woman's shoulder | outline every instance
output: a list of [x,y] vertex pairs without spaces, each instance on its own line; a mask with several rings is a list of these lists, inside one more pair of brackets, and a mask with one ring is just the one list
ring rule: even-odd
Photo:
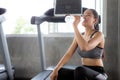
[[99,31],[98,30],[97,35],[98,35],[102,37],[104,37],[104,36],[103,32]]
[[98,39],[104,41],[104,36],[102,32],[100,31],[95,32],[92,36],[91,34],[90,38]]
[[95,36],[99,36],[104,37],[104,34],[100,31],[96,31],[94,35]]

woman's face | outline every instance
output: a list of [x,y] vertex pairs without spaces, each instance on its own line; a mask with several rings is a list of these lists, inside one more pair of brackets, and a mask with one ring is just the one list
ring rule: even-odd
[[85,11],[82,17],[83,17],[84,21],[83,19],[82,25],[85,27],[93,27],[96,21],[96,19],[95,19],[93,14],[91,10],[89,10],[89,9]]

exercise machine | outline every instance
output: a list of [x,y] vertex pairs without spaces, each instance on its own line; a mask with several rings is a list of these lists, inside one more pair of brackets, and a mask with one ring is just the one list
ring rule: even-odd
[[[55,0],[55,7],[51,9],[50,9],[44,13],[45,14],[39,17],[35,16],[32,16],[31,20],[31,24],[36,25],[37,25],[37,29],[38,35],[39,46],[41,61],[42,68],[42,72],[41,72],[36,76],[31,79],[34,80],[50,80],[49,78],[49,74],[51,73],[54,68],[54,66],[49,66],[51,67],[46,68],[46,62],[44,45],[44,41],[41,33],[41,29],[40,24],[44,22],[44,21],[56,23],[63,23],[67,21],[65,21],[66,19],[66,14],[75,15],[79,15],[87,8],[82,8],[81,1],[82,0],[75,0],[77,1],[72,0],[68,1],[70,0]],[[63,67],[73,69],[76,67],[74,66],[65,66]]]
[[[38,38],[39,44],[40,56],[41,58],[42,72],[41,72],[36,76],[31,79],[32,80],[49,80],[49,75],[52,71],[54,67],[52,66],[51,66],[47,68],[46,67],[46,61],[44,47],[44,42],[41,32],[41,28],[40,24],[44,22],[44,21],[58,23],[58,22],[61,23],[65,23],[65,16],[54,16],[54,8],[52,8],[50,9],[44,13],[45,14],[39,17],[35,16],[32,16],[31,20],[31,24],[36,25],[37,25]],[[73,69],[76,67],[74,66],[65,66],[63,67]],[[83,12],[85,9],[87,8],[83,8]]]
[[3,23],[5,19],[4,16],[3,16],[6,11],[6,9],[2,8],[0,8],[0,54],[1,54],[3,58],[4,64],[0,64],[0,80],[13,80],[14,78],[14,68],[12,67],[9,53],[7,42],[6,38],[4,34],[2,26],[2,21]]
[[47,79],[49,75],[52,71],[53,67],[49,68],[51,67],[48,68],[50,69],[46,68],[46,61],[44,49],[44,45],[43,42],[44,44],[41,32],[41,29],[40,24],[44,22],[44,21],[51,22],[55,22],[53,23],[60,22],[65,22],[64,19],[65,17],[64,16],[60,17],[55,17],[54,14],[54,8],[53,8],[51,9],[50,9],[44,13],[45,14],[39,17],[33,16],[32,16],[31,20],[31,24],[37,25],[38,36],[39,46],[41,60],[42,70],[42,72],[33,78],[31,79],[34,80],[47,80]]

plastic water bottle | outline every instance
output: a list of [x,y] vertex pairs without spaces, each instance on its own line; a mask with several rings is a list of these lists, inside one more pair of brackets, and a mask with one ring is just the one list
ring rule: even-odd
[[75,19],[74,16],[70,15],[65,17],[65,22],[67,23],[71,23],[72,24],[73,23]]

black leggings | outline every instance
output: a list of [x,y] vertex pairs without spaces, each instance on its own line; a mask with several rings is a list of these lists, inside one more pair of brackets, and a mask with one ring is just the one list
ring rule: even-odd
[[106,75],[104,70],[103,67],[97,66],[79,66],[81,67],[77,67],[74,71],[73,69],[61,68],[58,73],[58,79],[56,80],[107,80],[107,75]]

